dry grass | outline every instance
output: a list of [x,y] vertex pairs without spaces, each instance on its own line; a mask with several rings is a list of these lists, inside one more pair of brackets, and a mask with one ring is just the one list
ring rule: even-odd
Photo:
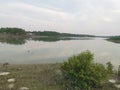
[[[63,90],[61,85],[60,82],[61,73],[59,69],[59,65],[57,64],[47,64],[43,65],[9,65],[6,67],[2,67],[1,65],[0,71],[6,71],[11,73],[10,75],[4,76],[0,76],[0,90],[20,90],[21,87],[28,87],[29,89],[30,90]],[[10,78],[14,78],[17,80],[14,83],[15,85],[13,89],[9,89],[8,86],[10,83],[7,82],[8,78],[9,80]]]
[[[6,76],[0,76],[0,90],[20,90],[21,87],[28,87],[29,89],[30,90],[64,90],[62,86],[61,82],[65,80],[62,79],[62,75],[60,69],[60,64],[40,64],[38,65],[10,65],[6,66],[0,65],[0,72],[10,72],[10,74]],[[90,89],[93,90],[118,90],[120,89],[116,89],[112,84],[107,84],[101,89]],[[7,80],[13,78],[15,78],[15,82],[13,82],[14,86],[14,88],[10,89],[8,87],[9,84],[12,84],[7,81]]]

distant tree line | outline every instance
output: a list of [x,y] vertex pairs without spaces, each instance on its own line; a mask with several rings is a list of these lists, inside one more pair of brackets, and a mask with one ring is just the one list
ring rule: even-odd
[[115,43],[120,43],[120,36],[112,36],[107,39],[107,40]]
[[32,33],[36,35],[45,36],[60,36],[60,33],[59,32],[51,31],[42,31],[44,32],[40,31],[33,31]]
[[24,29],[18,28],[0,28],[0,33],[4,34],[8,34],[21,35],[25,35],[26,33]]
[[115,40],[120,40],[120,36],[113,36],[108,39]]
[[0,33],[4,34],[8,34],[19,35],[25,35],[27,32],[28,36],[29,34],[41,36],[55,37],[96,37],[93,35],[79,34],[75,34],[65,33],[61,33],[53,31],[31,31],[33,32],[28,31],[28,32],[23,29],[19,28],[12,28],[6,27],[8,28],[0,28]]
[[63,37],[96,37],[94,35],[90,35],[80,34],[75,34],[65,33],[61,33],[53,31],[42,31],[44,32],[40,31],[33,31],[35,32],[30,32],[36,35],[45,36],[50,36]]

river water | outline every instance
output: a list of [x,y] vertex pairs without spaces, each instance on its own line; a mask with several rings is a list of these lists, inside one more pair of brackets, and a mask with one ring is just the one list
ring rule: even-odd
[[94,61],[97,62],[105,64],[105,63],[110,61],[115,67],[119,67],[117,66],[120,65],[120,44],[115,43],[107,41],[103,39],[99,38],[94,38],[96,39],[72,40],[64,40],[46,42],[48,41],[42,41],[26,40],[26,42],[22,44],[12,44],[0,42],[0,63],[4,63],[7,62],[11,64],[33,64],[50,63],[57,63],[62,62],[68,59],[68,57],[72,56],[73,55],[79,54],[81,52],[86,50],[90,50],[94,55]]

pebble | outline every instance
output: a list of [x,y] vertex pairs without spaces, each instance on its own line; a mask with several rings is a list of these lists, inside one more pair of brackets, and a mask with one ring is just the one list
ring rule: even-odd
[[116,83],[116,80],[112,79],[110,79],[109,82],[112,83]]
[[17,70],[22,70],[22,68],[17,68]]
[[10,89],[14,88],[14,84],[9,84],[8,87]]
[[29,90],[29,88],[27,87],[21,87],[20,90]]
[[10,74],[10,72],[0,72],[0,76],[5,76]]
[[115,87],[119,89],[120,89],[120,84],[115,84]]
[[11,79],[6,80],[10,83],[15,82],[15,78],[11,78]]

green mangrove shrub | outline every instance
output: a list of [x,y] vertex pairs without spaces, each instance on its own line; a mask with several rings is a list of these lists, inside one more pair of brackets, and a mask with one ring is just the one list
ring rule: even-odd
[[[83,52],[77,55],[73,56],[68,59],[68,61],[64,62],[61,66],[62,71],[63,75],[64,82],[63,83],[64,87],[68,90],[90,90],[90,88],[95,88],[103,86],[106,83],[108,75],[108,69],[110,73],[111,72],[111,68],[112,66],[110,65],[106,68],[103,64],[95,63],[93,61],[93,55],[90,51],[86,51],[84,52]],[[109,62],[108,64],[110,64]]]

